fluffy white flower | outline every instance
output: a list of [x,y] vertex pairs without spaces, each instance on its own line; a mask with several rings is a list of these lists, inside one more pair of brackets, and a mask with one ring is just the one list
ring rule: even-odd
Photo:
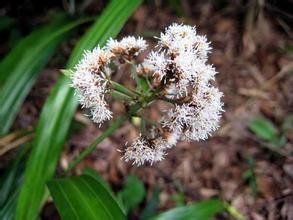
[[210,42],[208,42],[206,36],[203,36],[197,35],[194,40],[193,43],[193,47],[194,51],[198,58],[206,62],[207,56],[210,52],[212,48],[210,46]]
[[174,23],[165,29],[165,33],[162,33],[159,39],[159,40],[158,44],[161,49],[165,49],[169,50],[167,51],[175,54],[181,52],[179,51],[184,51],[190,49],[188,48],[192,48],[192,43],[194,42],[196,34],[196,30],[195,27],[190,26],[186,25],[182,25]]
[[156,162],[160,161],[164,159],[165,151],[164,153],[165,145],[164,147],[165,142],[161,142],[163,141],[161,139],[157,139],[151,142],[144,137],[140,136],[132,143],[132,145],[126,149],[123,158],[126,162],[131,161],[133,161],[133,165],[134,164],[138,166],[142,165],[147,162],[148,162],[152,165],[155,161]]
[[149,64],[146,62],[144,62],[138,65],[136,65],[136,73],[140,76],[152,76],[154,74],[153,69],[153,67]]
[[140,37],[136,38],[132,36],[128,36],[130,37],[125,37],[120,41],[114,40],[112,39],[108,40],[106,48],[107,48],[107,50],[114,54],[114,55],[121,63],[122,59],[123,59],[130,62],[132,60],[136,57],[147,48],[147,44],[145,40],[144,39]]
[[[123,158],[127,161],[131,161],[138,166],[147,162],[152,164],[163,159],[166,154],[165,151],[176,145],[178,141],[185,140],[201,140],[205,139],[218,128],[223,106],[221,101],[222,93],[216,88],[211,85],[211,81],[215,80],[216,71],[214,67],[206,62],[211,49],[210,44],[205,36],[198,35],[195,27],[179,24],[171,24],[160,36],[158,42],[157,50],[150,53],[141,65],[138,65],[136,69],[139,76],[145,76],[150,80],[152,97],[158,95],[159,99],[168,101],[174,104],[173,108],[167,111],[167,113],[160,121],[159,126],[154,127],[144,136],[140,136],[125,150]],[[137,56],[147,48],[146,41],[141,38],[130,37],[126,37],[119,41],[111,39],[107,42],[106,48],[102,49],[98,47],[91,51],[86,51],[83,58],[75,68],[75,73],[72,77],[72,85],[76,90],[80,100],[82,107],[89,109],[92,116],[92,120],[97,123],[101,123],[112,118],[112,114],[105,100],[105,96],[107,92],[107,84],[111,71],[109,63],[113,61],[119,65],[125,63],[137,64]],[[142,100],[138,99],[133,102],[145,102],[144,98],[142,93]]]
[[82,60],[78,64],[75,68],[75,71],[71,78],[72,78],[72,85],[76,90],[76,94],[78,95],[80,103],[82,107],[90,109],[92,120],[97,123],[102,123],[107,120],[111,119],[112,113],[109,109],[104,97],[107,91],[107,82],[102,71],[105,66],[109,61],[110,57],[109,54],[98,47],[97,47],[91,51],[86,51]]
[[210,81],[215,79],[216,72],[213,66],[207,64],[201,60],[200,59],[196,59],[196,55],[189,51],[190,52],[183,52],[178,55],[174,60],[174,62],[178,69],[180,69],[181,79],[189,81],[191,86],[196,87],[206,85],[207,85]]
[[196,28],[188,25],[177,24],[175,23],[165,29],[165,33],[161,34],[158,44],[160,49],[166,50],[168,54],[179,54],[183,52],[191,52],[199,59],[206,61],[207,56],[211,49],[210,44],[207,40],[205,36],[201,36],[196,34]]
[[166,57],[164,53],[158,52],[151,52],[145,60],[146,65],[152,70],[153,74],[153,75],[156,79],[157,80],[161,81],[166,74],[166,69],[169,61]]
[[186,121],[188,121],[192,120],[193,116],[193,112],[190,111],[190,108],[188,108],[188,104],[184,104],[180,105],[176,105],[173,109],[170,109],[167,113],[167,114],[161,121],[162,127],[170,129],[172,131],[176,131],[178,130],[182,132],[183,128],[184,129]]
[[221,115],[222,110],[223,112],[221,100],[222,94],[217,88],[213,87],[208,87],[203,91],[202,91],[195,96],[192,102],[179,105],[172,109],[168,112],[168,117],[161,123],[166,127],[170,128],[172,130],[181,129],[183,134],[183,139],[192,140],[202,140],[207,139],[209,135],[217,129],[219,125],[219,122]]
[[177,143],[180,139],[182,135],[181,130],[177,128],[172,131],[166,130],[163,134],[162,141],[163,141],[167,144],[163,145],[167,148],[170,148],[176,145]]
[[84,53],[83,57],[75,67],[75,72],[79,73],[86,72],[92,72],[99,73],[101,70],[101,68],[110,62],[111,54],[108,52],[102,49],[98,46],[91,51],[87,50]]

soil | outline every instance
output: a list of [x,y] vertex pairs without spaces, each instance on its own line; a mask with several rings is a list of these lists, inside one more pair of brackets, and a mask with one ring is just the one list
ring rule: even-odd
[[[261,220],[293,219],[293,124],[284,134],[287,140],[283,147],[272,148],[248,129],[249,122],[261,114],[270,120],[280,129],[293,113],[293,78],[292,29],[293,15],[289,8],[293,6],[291,1],[280,2],[274,1],[219,1],[157,1],[146,1],[133,15],[126,24],[118,38],[129,35],[143,35],[151,45],[156,41],[150,36],[159,34],[165,27],[174,22],[196,25],[198,32],[207,36],[213,48],[209,61],[215,66],[218,72],[216,83],[224,94],[223,100],[225,109],[219,130],[206,141],[196,142],[182,142],[168,152],[166,159],[159,163],[137,167],[120,159],[122,155],[117,149],[124,149],[124,142],[130,142],[138,135],[138,128],[130,123],[126,124],[113,135],[101,143],[95,152],[79,164],[74,173],[79,175],[84,167],[89,166],[98,171],[111,185],[116,192],[121,188],[126,177],[130,173],[137,175],[145,184],[147,192],[147,200],[135,210],[131,218],[137,219],[141,210],[150,198],[154,189],[160,187],[160,204],[158,210],[165,210],[176,206],[174,196],[184,193],[184,199],[187,204],[214,197],[218,197],[232,204],[248,219]],[[57,70],[62,68],[77,38],[64,43],[61,47],[60,54],[55,56],[43,72],[27,98],[13,126],[13,131],[35,125],[47,96],[61,73]],[[75,116],[75,128],[66,144],[58,169],[63,169],[75,156],[98,136],[108,125],[104,125],[100,128],[84,116],[83,112],[79,109]],[[44,219],[56,219],[56,211],[49,203],[44,212]],[[252,171],[256,186],[255,191],[243,176],[247,170]],[[86,8],[88,13],[97,14],[103,7],[104,3],[90,3],[96,6]],[[131,86],[127,73],[120,72],[114,76],[121,82]],[[148,113],[154,118],[159,117],[157,110],[164,107],[160,103]],[[120,113],[123,108],[117,103],[112,103],[116,113]],[[222,214],[216,219],[229,219],[228,215]],[[41,14],[36,14],[34,18],[43,20]],[[1,54],[8,49],[1,45]]]

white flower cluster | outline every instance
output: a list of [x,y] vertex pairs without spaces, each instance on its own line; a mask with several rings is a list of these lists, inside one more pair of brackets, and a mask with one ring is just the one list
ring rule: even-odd
[[75,67],[71,78],[72,80],[72,85],[76,90],[82,107],[89,109],[94,122],[100,124],[112,118],[112,113],[109,109],[105,97],[107,93],[108,77],[107,75],[108,65],[111,61],[122,60],[134,60],[147,46],[146,42],[140,38],[129,37],[119,41],[110,39],[105,48],[101,48],[98,46],[91,51],[85,51],[83,57]]
[[[166,28],[165,33],[162,33],[158,42],[158,50],[150,54],[142,65],[144,71],[148,71],[156,88],[164,91],[163,96],[168,99],[176,103],[173,109],[170,109],[167,114],[161,121],[161,125],[163,132],[155,137],[151,137],[147,138],[142,136],[137,139],[131,146],[126,149],[124,157],[126,161],[133,160],[134,164],[140,165],[146,162],[152,163],[163,159],[166,149],[175,145],[180,140],[202,140],[207,139],[209,135],[217,129],[221,115],[223,105],[221,101],[222,93],[216,88],[209,83],[215,79],[216,71],[211,65],[207,64],[207,57],[210,52],[211,48],[205,36],[197,35],[195,27],[184,25],[174,24]],[[141,65],[137,70],[141,72],[142,68]]]
[[[148,135],[144,134],[139,136],[130,146],[126,148],[123,158],[127,161],[133,161],[133,164],[141,165],[147,162],[152,164],[163,159],[166,154],[166,150],[176,145],[178,141],[184,140],[191,141],[195,141],[207,139],[218,127],[223,105],[221,101],[222,93],[215,87],[211,85],[211,81],[215,80],[216,71],[212,65],[207,64],[208,55],[211,50],[210,44],[204,36],[197,35],[195,27],[186,25],[172,24],[162,33],[158,39],[157,50],[150,53],[143,63],[137,65],[137,72],[139,76],[148,77],[151,84],[152,93],[156,98],[170,102],[174,104],[174,108],[170,109],[161,120],[158,126],[151,130]],[[137,56],[143,52],[147,47],[146,41],[141,38],[127,37],[119,41],[110,39],[104,48],[97,47],[91,51],[86,51],[83,58],[75,68],[75,72],[72,76],[72,85],[77,91],[82,107],[88,108],[91,113],[93,121],[100,124],[112,118],[112,114],[105,99],[109,89],[110,63],[118,65],[127,64],[137,64]],[[143,96],[135,100],[138,102]]]

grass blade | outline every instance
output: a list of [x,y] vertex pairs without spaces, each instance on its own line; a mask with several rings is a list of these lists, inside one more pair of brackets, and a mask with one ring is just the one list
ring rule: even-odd
[[23,174],[25,166],[26,158],[26,154],[29,149],[29,145],[24,145],[26,146],[23,146],[19,149],[15,159],[12,162],[11,166],[9,167],[4,175],[0,177],[0,219],[3,220],[10,220],[14,219],[15,212],[17,201],[17,196],[19,195],[20,187],[23,178]]
[[16,20],[11,17],[5,16],[1,17],[0,18],[0,32],[2,32],[4,30],[9,28],[14,25],[15,21]]
[[62,219],[66,220],[71,219],[77,220],[81,220],[88,219],[86,220],[106,219],[113,220],[126,219],[126,218],[116,202],[112,197],[106,188],[100,182],[93,178],[84,174],[83,176],[74,177],[70,177],[49,181],[48,187],[53,198],[55,204],[60,214]]
[[[68,87],[69,81],[64,75],[57,83],[49,97],[42,111],[31,153],[26,170],[24,183],[21,191],[17,209],[16,220],[28,220],[35,219],[39,210],[41,201],[45,190],[45,183],[52,178],[66,138],[71,120],[77,106],[77,102],[72,89]],[[116,0],[111,2],[101,16],[76,46],[68,63],[67,67],[71,68],[75,65],[82,55],[84,50],[93,48],[98,43],[103,45],[109,37],[116,36],[128,18],[141,2],[141,0],[134,0],[130,1],[126,0]]]
[[82,20],[70,23],[64,19],[58,19],[51,24],[33,33],[17,45],[11,53],[7,55],[7,56],[0,65],[1,72],[0,72],[2,83],[0,90],[0,101],[1,105],[0,116],[0,135],[5,134],[9,129],[23,101],[29,92],[41,70],[49,60],[58,46],[64,39],[68,32],[85,20]]

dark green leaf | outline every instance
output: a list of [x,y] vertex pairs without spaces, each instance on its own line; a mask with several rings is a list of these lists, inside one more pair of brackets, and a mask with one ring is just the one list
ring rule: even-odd
[[136,176],[130,175],[129,175],[123,188],[118,194],[118,198],[121,200],[124,207],[127,213],[137,206],[141,202],[142,202],[145,196],[145,190],[143,182],[138,178]]
[[113,195],[114,195],[110,186],[108,182],[104,180],[102,176],[99,175],[96,171],[91,168],[86,168],[83,170],[83,174],[86,175],[90,176],[96,180],[101,184],[102,184],[104,188],[105,188]]
[[168,211],[164,212],[153,218],[151,219],[154,220],[177,220],[181,219],[188,220],[209,220],[217,214],[225,210],[225,205],[222,201],[215,199],[211,199],[213,200],[210,200],[193,204],[168,210]]
[[107,189],[100,182],[93,178],[84,174],[83,176],[74,177],[70,177],[49,181],[48,187],[53,198],[55,204],[63,220],[89,220],[106,219],[113,220],[126,219],[122,211],[116,202],[109,193]]
[[[6,57],[0,62],[0,85],[2,85],[4,81],[7,77],[10,77],[12,71],[13,72],[14,71],[16,63],[20,62],[23,57],[27,56],[32,52],[30,51],[35,50],[36,47],[39,47],[42,42],[47,42],[46,36],[57,28],[60,27],[65,24],[66,20],[64,16],[58,16],[58,17],[54,19],[51,23],[43,27],[39,27],[38,29],[27,36],[21,40],[20,41],[20,42],[16,44]],[[41,43],[37,43],[35,42],[40,42]]]
[[256,178],[254,170],[255,166],[255,161],[252,157],[248,157],[247,160],[248,166],[249,164],[249,169],[244,172],[242,176],[244,180],[248,182],[250,187],[252,196],[255,197],[257,194],[257,185]]
[[6,29],[11,27],[15,22],[15,19],[12,18],[7,16],[2,16],[4,17],[0,17],[0,32]]
[[69,23],[59,19],[58,20],[47,26],[31,34],[17,45],[3,60],[0,65],[0,74],[3,81],[0,90],[0,101],[1,105],[0,118],[0,135],[5,134],[9,129],[23,101],[30,90],[41,70],[49,60],[56,48],[62,41],[68,32],[81,23],[80,21]]
[[1,207],[0,212],[0,219],[3,220],[14,220],[15,218],[15,212],[17,204],[17,200],[19,195],[20,189],[20,187],[17,188],[9,194],[9,197],[3,207]]
[[151,199],[148,201],[146,206],[143,210],[140,216],[140,219],[142,220],[146,220],[155,215],[156,213],[156,209],[159,207],[160,201],[159,197],[160,193],[159,187],[155,187],[154,191],[153,191]]
[[86,168],[83,170],[83,174],[90,176],[96,180],[101,184],[103,185],[105,189],[107,189],[109,193],[112,197],[117,203],[122,210],[123,208],[123,207],[121,203],[117,198],[111,188],[108,182],[104,180],[102,176],[101,176],[94,170],[90,168]]
[[[41,206],[41,202],[44,195],[46,181],[52,178],[66,138],[71,120],[77,106],[77,101],[72,90],[69,86],[70,83],[66,76],[63,76],[57,83],[49,97],[42,111],[35,138],[31,155],[30,156],[26,170],[24,183],[21,192],[17,209],[17,216],[16,220],[30,220],[35,219]],[[85,49],[91,49],[98,43],[103,46],[108,38],[116,36],[128,18],[141,2],[141,0],[115,0],[108,6],[101,16],[84,36],[76,46],[66,67],[72,69],[81,57]]]
[[19,150],[17,154],[15,159],[12,162],[11,166],[7,169],[5,174],[0,178],[0,219],[3,220],[13,220],[14,218],[17,201],[17,197],[19,194],[20,188],[21,182],[22,184],[23,175],[25,164],[25,154],[28,150],[28,146],[23,146]]

